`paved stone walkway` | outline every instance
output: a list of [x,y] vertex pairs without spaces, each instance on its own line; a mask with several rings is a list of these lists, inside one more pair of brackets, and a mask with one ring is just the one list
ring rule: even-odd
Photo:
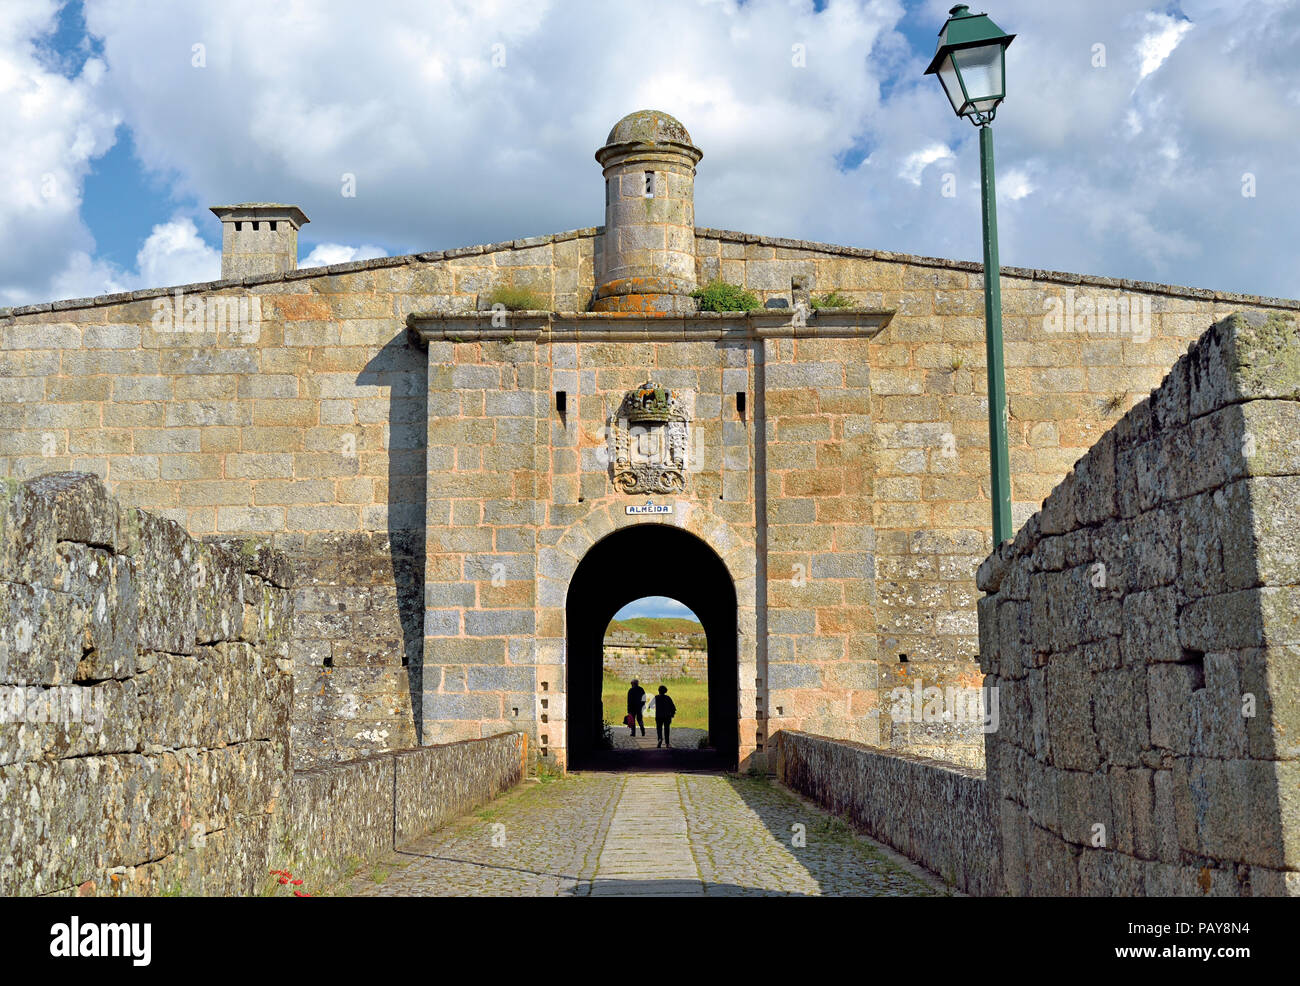
[[842,822],[807,804],[771,780],[710,774],[585,773],[520,787],[479,810],[365,868],[331,892],[364,896],[926,896],[944,892],[941,885],[898,863],[872,841],[855,834]]
[[[647,728],[647,734],[643,738],[639,731],[634,736],[629,734],[626,726],[615,726],[611,731],[611,737],[615,750],[652,750],[658,748],[656,730],[652,722]],[[692,750],[699,748],[700,741],[707,735],[707,730],[689,727],[674,727],[670,731],[670,736],[673,746],[679,749]]]

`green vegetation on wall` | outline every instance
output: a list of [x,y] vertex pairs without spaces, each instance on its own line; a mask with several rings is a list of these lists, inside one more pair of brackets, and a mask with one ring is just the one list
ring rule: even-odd
[[733,284],[716,279],[704,287],[692,292],[691,297],[697,300],[699,310],[716,312],[749,311],[760,309],[762,305],[755,293]]

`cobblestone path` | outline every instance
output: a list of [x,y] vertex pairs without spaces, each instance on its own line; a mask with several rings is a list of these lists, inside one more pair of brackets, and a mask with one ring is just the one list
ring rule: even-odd
[[709,774],[584,773],[520,787],[479,810],[365,868],[331,892],[364,896],[747,896],[752,895],[927,896],[945,892],[941,885],[896,862],[874,843],[770,781]]

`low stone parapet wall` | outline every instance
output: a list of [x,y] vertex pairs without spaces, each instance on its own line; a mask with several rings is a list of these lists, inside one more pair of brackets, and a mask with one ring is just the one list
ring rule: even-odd
[[782,730],[773,735],[777,776],[786,786],[847,819],[877,839],[930,870],[962,892],[980,896],[1001,895],[1000,841],[997,823],[992,815],[984,771],[788,730]]
[[505,733],[488,738],[381,754],[359,760],[296,772],[290,786],[290,811],[282,839],[285,866],[309,886],[330,886],[360,864],[422,835],[488,801],[522,781],[526,770],[526,734]]

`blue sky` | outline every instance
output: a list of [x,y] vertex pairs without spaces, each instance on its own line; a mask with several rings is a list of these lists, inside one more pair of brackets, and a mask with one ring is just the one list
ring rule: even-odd
[[[304,266],[492,241],[599,224],[603,190],[593,153],[615,120],[638,107],[660,108],[681,118],[704,153],[695,186],[698,224],[965,260],[981,256],[975,128],[955,119],[935,80],[922,75],[951,0],[659,0],[652,8],[632,0],[373,0],[369,3],[209,0],[144,6],[120,0],[6,0],[0,8],[0,125],[11,147],[0,197],[0,306],[207,279],[219,270],[219,226],[208,206],[257,199],[299,204],[311,219],[299,238]],[[1009,96],[995,123],[1002,262],[1293,298],[1300,94],[1300,4],[1275,0],[1187,0],[1181,2],[1002,0],[987,12],[1016,38],[1008,53]],[[345,175],[354,176],[356,196],[342,194]]]
[[636,617],[682,617],[699,621],[694,612],[678,601],[664,596],[647,596],[630,603],[618,611],[612,619],[626,619]]

